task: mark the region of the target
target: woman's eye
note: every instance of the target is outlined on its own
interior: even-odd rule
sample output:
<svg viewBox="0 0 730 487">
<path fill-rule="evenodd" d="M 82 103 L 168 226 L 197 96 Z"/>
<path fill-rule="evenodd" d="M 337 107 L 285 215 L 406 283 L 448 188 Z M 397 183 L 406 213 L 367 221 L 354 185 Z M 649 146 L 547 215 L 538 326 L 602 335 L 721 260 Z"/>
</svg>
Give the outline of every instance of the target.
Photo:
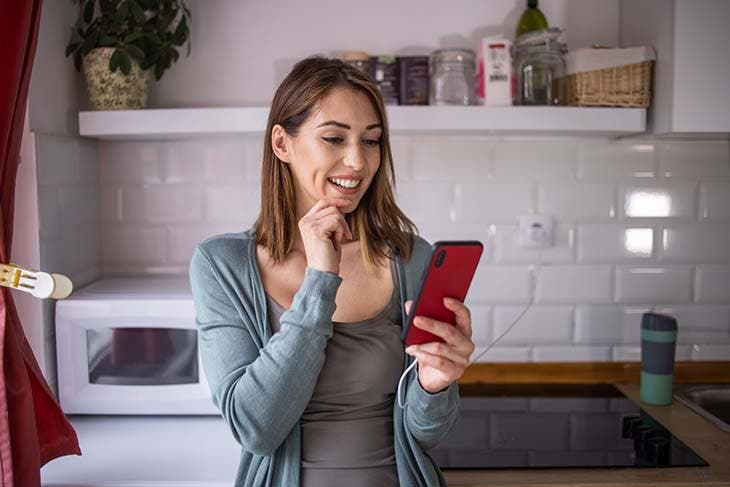
<svg viewBox="0 0 730 487">
<path fill-rule="evenodd" d="M 362 141 L 367 145 L 375 146 L 379 146 L 381 142 L 379 139 L 366 139 Z"/>
<path fill-rule="evenodd" d="M 338 137 L 322 137 L 322 139 L 331 144 L 338 144 L 342 142 L 343 140 L 342 138 Z"/>
</svg>

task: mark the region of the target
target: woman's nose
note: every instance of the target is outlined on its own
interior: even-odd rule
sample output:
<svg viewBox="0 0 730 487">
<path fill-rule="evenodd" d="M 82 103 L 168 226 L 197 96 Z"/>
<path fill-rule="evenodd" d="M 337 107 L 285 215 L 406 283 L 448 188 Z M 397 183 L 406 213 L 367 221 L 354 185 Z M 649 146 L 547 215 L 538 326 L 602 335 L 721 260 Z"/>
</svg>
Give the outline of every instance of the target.
<svg viewBox="0 0 730 487">
<path fill-rule="evenodd" d="M 359 147 L 352 147 L 348 152 L 345 158 L 345 162 L 348 166 L 359 170 L 365 167 L 367 161 L 365 152 L 363 148 Z"/>
</svg>

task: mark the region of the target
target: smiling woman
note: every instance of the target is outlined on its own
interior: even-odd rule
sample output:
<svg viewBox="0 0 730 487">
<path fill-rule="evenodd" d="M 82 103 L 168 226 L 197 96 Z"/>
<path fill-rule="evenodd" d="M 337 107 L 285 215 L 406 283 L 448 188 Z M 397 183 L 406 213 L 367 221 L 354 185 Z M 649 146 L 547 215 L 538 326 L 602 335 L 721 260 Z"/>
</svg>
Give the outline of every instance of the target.
<svg viewBox="0 0 730 487">
<path fill-rule="evenodd" d="M 406 309 L 430 256 L 430 245 L 415 233 L 415 226 L 397 206 L 394 195 L 394 172 L 385 111 L 378 88 L 356 69 L 339 60 L 314 57 L 298 62 L 277 90 L 272 103 L 263 145 L 261 212 L 253 227 L 243 232 L 212 236 L 197 246 L 189 267 L 200 339 L 201 356 L 214 401 L 243 450 L 235 485 L 372 486 L 446 485 L 441 472 L 426 451 L 435 446 L 455 425 L 459 404 L 457 380 L 464 372 L 472 348 L 470 311 L 460 301 L 453 304 L 458 327 L 432 320 L 428 329 L 445 340 L 416 351 L 418 379 L 407 373 L 415 358 L 405 353 L 401 337 Z M 402 373 L 407 408 L 397 407 L 394 398 Z"/>
</svg>

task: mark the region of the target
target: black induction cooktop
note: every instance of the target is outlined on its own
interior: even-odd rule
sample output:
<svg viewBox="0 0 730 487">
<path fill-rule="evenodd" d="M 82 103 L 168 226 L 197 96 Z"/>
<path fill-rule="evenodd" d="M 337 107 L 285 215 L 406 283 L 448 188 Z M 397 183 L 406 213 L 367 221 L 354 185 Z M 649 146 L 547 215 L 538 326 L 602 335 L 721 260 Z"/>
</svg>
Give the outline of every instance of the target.
<svg viewBox="0 0 730 487">
<path fill-rule="evenodd" d="M 708 463 L 611 384 L 583 385 L 505 385 L 465 384 L 459 386 L 461 401 L 460 415 L 454 428 L 442 442 L 428 452 L 441 469 L 557 468 L 586 468 L 704 466 Z"/>
</svg>

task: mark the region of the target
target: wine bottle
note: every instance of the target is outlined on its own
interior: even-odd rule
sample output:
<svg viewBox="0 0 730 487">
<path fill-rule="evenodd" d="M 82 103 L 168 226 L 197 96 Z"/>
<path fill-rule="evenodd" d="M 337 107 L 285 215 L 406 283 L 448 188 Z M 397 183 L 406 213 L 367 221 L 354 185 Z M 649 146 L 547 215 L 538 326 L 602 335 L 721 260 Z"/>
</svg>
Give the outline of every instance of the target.
<svg viewBox="0 0 730 487">
<path fill-rule="evenodd" d="M 516 32 L 516 38 L 528 32 L 543 29 L 548 27 L 547 20 L 537 5 L 539 1 L 535 0 L 527 0 L 527 9 L 522 14 L 518 22 Z"/>
</svg>

